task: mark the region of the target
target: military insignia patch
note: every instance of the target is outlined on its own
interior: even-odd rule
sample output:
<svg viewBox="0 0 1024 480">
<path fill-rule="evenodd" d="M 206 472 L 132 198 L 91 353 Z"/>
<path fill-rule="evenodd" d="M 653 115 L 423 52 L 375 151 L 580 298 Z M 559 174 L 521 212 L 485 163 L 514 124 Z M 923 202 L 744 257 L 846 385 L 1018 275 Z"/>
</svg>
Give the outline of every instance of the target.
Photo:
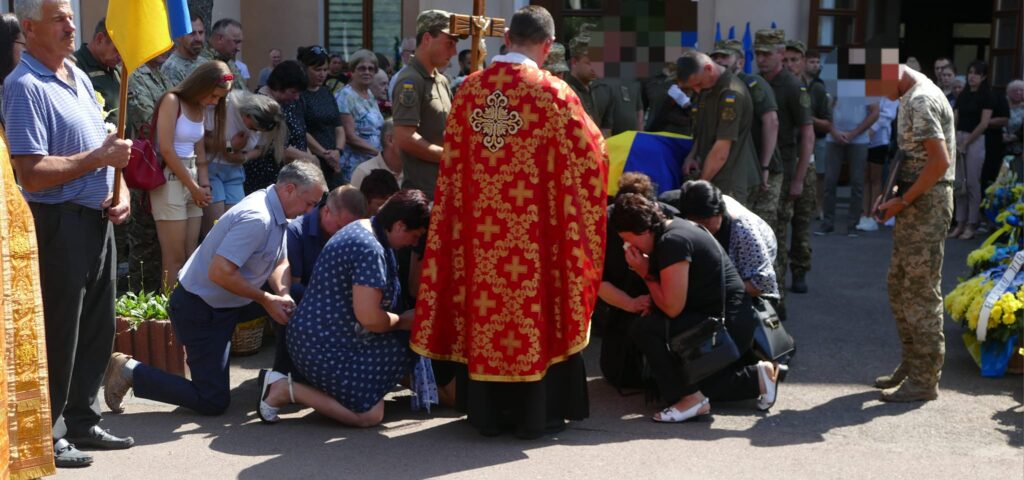
<svg viewBox="0 0 1024 480">
<path fill-rule="evenodd" d="M 400 104 L 407 107 L 411 107 L 416 104 L 417 96 L 414 87 L 413 83 L 405 83 L 402 87 L 402 91 L 399 97 Z"/>
<path fill-rule="evenodd" d="M 752 97 L 755 101 L 759 102 L 763 101 L 765 97 L 765 93 L 763 89 L 759 88 L 751 88 Z M 752 87 L 758 83 L 756 81 L 751 84 Z"/>
<path fill-rule="evenodd" d="M 730 122 L 736 119 L 736 113 L 735 108 L 731 106 L 727 106 L 722 109 L 721 116 L 722 121 Z"/>
<path fill-rule="evenodd" d="M 736 99 L 736 98 L 735 94 L 729 94 L 724 97 L 724 102 L 727 104 L 731 104 L 735 103 Z"/>
<path fill-rule="evenodd" d="M 799 102 L 802 107 L 804 107 L 809 108 L 811 105 L 811 101 L 810 97 L 807 93 L 807 92 L 802 90 L 800 94 Z"/>
</svg>

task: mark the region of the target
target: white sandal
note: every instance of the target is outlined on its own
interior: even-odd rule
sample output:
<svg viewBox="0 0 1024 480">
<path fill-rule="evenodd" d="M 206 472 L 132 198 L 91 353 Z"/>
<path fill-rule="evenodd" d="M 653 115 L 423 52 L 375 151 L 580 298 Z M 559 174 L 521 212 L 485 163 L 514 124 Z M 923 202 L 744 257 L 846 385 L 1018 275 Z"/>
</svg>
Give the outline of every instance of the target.
<svg viewBox="0 0 1024 480">
<path fill-rule="evenodd" d="M 653 421 L 661 423 L 680 423 L 702 415 L 706 415 L 710 413 L 710 402 L 708 398 L 704 398 L 702 401 L 685 410 L 681 411 L 673 406 L 667 408 L 651 417 Z"/>
<path fill-rule="evenodd" d="M 261 393 L 258 404 L 257 413 L 261 422 L 270 424 L 277 423 L 280 419 L 277 414 L 281 407 L 273 407 L 266 403 L 265 401 L 270 385 L 284 379 L 288 380 L 288 389 L 291 403 L 295 403 L 292 378 L 290 374 L 286 375 L 278 372 L 265 369 L 261 369 L 259 375 L 259 382 L 261 385 Z"/>
<path fill-rule="evenodd" d="M 772 363 L 762 361 L 757 364 L 759 375 L 765 386 L 765 393 L 761 395 L 757 398 L 757 410 L 766 411 L 770 410 L 777 400 L 778 388 L 781 379 L 779 367 Z M 776 374 L 774 378 L 771 377 L 773 370 Z"/>
</svg>

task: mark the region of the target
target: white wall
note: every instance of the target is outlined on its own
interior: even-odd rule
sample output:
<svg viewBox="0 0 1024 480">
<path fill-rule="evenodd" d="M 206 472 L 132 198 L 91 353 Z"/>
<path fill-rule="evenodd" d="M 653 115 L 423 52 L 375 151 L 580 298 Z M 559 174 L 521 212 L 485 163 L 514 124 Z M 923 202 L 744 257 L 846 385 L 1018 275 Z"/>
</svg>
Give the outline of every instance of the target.
<svg viewBox="0 0 1024 480">
<path fill-rule="evenodd" d="M 807 43 L 810 6 L 810 0 L 699 0 L 698 9 L 698 36 L 699 48 L 706 52 L 713 47 L 717 22 L 721 27 L 722 38 L 728 38 L 729 26 L 735 26 L 735 38 L 742 39 L 746 23 L 750 21 L 752 37 L 758 29 L 769 28 L 774 21 L 777 27 L 785 30 L 787 39 L 798 39 Z"/>
</svg>

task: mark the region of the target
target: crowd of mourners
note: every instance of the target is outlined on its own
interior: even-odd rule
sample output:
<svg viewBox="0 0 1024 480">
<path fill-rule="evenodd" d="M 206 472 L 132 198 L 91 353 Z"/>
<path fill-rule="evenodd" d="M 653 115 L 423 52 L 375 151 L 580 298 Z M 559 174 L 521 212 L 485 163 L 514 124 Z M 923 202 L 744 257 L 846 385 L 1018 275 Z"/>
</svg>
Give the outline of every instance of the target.
<svg viewBox="0 0 1024 480">
<path fill-rule="evenodd" d="M 279 409 L 296 402 L 349 426 L 373 426 L 383 421 L 386 394 L 401 384 L 413 390 L 413 409 L 439 404 L 465 408 L 466 373 L 409 349 L 423 258 L 445 145 L 446 118 L 471 72 L 469 50 L 458 54 L 458 74 L 449 81 L 442 72 L 456 55 L 457 36 L 448 32 L 449 13 L 435 10 L 420 13 L 415 37 L 402 40 L 398 58 L 362 49 L 344 57 L 317 45 L 299 48 L 289 60 L 279 48 L 269 51 L 269 65 L 252 78 L 238 58 L 244 27 L 234 19 L 221 19 L 208 26 L 194 14 L 191 33 L 175 40 L 175 47 L 130 74 L 126 106 L 118 104 L 120 57 L 102 20 L 75 51 L 72 4 L 65 0 L 16 1 L 16 13 L 0 20 L 0 78 L 3 82 L 3 119 L 15 173 L 36 220 L 56 459 L 58 467 L 86 466 L 93 461 L 81 448 L 122 449 L 135 443 L 99 427 L 98 388 L 111 411 L 122 412 L 126 392 L 211 415 L 225 413 L 231 400 L 228 353 L 236 324 L 266 315 L 275 329 L 275 363 L 260 373 L 256 412 L 262 422 L 277 423 Z M 588 120 L 605 137 L 629 130 L 673 132 L 693 136 L 693 147 L 682 163 L 686 181 L 666 192 L 641 173 L 625 172 L 609 205 L 595 329 L 605 337 L 600 363 L 609 383 L 655 390 L 666 406 L 653 420 L 674 423 L 710 413 L 711 401 L 752 401 L 760 411 L 771 409 L 788 367 L 755 347 L 754 335 L 765 303 L 786 319 L 785 292 L 806 293 L 811 265 L 810 224 L 818 218 L 817 235 L 835 231 L 838 188 L 845 167 L 851 190 L 844 234 L 878 230 L 882 180 L 897 151 L 897 100 L 830 97 L 819 77 L 822 56 L 778 29 L 758 30 L 753 47 L 758 74 L 744 74 L 745 53 L 737 41 L 721 41 L 708 53 L 689 51 L 654 78 L 641 82 L 597 78 L 585 28 L 564 47 L 542 37 L 543 58 L 531 58 L 538 44 L 513 35 L 494 62 L 534 62 L 571 88 Z M 961 80 L 948 58 L 935 61 L 935 78 L 954 111 L 963 187 L 956 190 L 956 224 L 948 236 L 969 239 L 983 229 L 978 203 L 1006 154 L 1019 155 L 1024 121 L 1024 81 L 1010 82 L 1003 97 L 990 90 L 987 64 L 975 60 Z M 112 350 L 114 292 L 125 289 L 169 292 L 169 316 L 186 352 L 192 378 L 173 375 Z M 698 382 L 686 382 L 665 343 L 668 339 L 715 315 L 722 316 L 742 358 Z M 114 183 L 113 169 L 128 165 L 133 143 L 108 133 L 118 108 L 126 109 L 128 139 L 150 138 L 163 165 L 164 183 L 146 191 Z M 568 416 L 523 434 L 531 437 L 560 427 Z M 536 9 L 523 14 L 544 24 Z M 878 386 L 899 387 L 891 378 Z"/>
</svg>

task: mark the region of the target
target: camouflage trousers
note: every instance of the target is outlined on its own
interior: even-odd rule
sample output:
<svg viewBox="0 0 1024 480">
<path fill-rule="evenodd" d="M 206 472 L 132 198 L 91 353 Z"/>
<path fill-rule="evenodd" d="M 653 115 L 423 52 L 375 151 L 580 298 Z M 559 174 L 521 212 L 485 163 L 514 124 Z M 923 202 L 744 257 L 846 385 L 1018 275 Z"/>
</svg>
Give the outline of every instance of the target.
<svg viewBox="0 0 1024 480">
<path fill-rule="evenodd" d="M 808 168 L 808 173 L 805 178 L 802 194 L 793 204 L 793 213 L 790 225 L 791 231 L 791 241 L 788 259 L 790 271 L 795 275 L 804 275 L 811 270 L 812 249 L 810 245 L 810 224 L 817 207 L 817 180 L 814 172 L 815 164 L 811 163 Z"/>
<path fill-rule="evenodd" d="M 922 386 L 933 386 L 938 384 L 944 359 L 943 308 L 941 289 L 941 272 L 943 260 L 945 236 L 950 225 L 953 212 L 952 188 L 947 182 L 935 186 L 902 211 L 897 217 L 893 233 L 893 249 L 887 283 L 889 300 L 902 346 L 902 360 L 908 371 L 908 379 Z"/>
<path fill-rule="evenodd" d="M 791 268 L 794 274 L 805 274 L 811 269 L 810 222 L 816 208 L 816 176 L 814 172 L 815 165 L 813 161 L 808 167 L 801 196 L 794 200 L 789 199 L 790 180 L 783 178 L 778 205 L 778 213 L 772 227 L 776 235 L 778 250 L 775 263 L 775 268 L 781 297 L 785 297 L 786 274 Z"/>
<path fill-rule="evenodd" d="M 137 292 L 143 290 L 156 292 L 160 289 L 162 277 L 162 257 L 154 219 L 148 208 L 148 202 L 144 202 L 148 197 L 145 191 L 131 189 L 132 211 L 131 221 L 126 225 L 129 250 L 129 262 L 128 285 L 129 290 Z"/>
<path fill-rule="evenodd" d="M 748 199 L 747 208 L 767 222 L 774 229 L 777 221 L 779 204 L 779 198 L 782 187 L 783 179 L 783 173 L 770 174 L 768 180 L 768 190 L 762 189 L 760 184 L 751 187 Z"/>
</svg>

